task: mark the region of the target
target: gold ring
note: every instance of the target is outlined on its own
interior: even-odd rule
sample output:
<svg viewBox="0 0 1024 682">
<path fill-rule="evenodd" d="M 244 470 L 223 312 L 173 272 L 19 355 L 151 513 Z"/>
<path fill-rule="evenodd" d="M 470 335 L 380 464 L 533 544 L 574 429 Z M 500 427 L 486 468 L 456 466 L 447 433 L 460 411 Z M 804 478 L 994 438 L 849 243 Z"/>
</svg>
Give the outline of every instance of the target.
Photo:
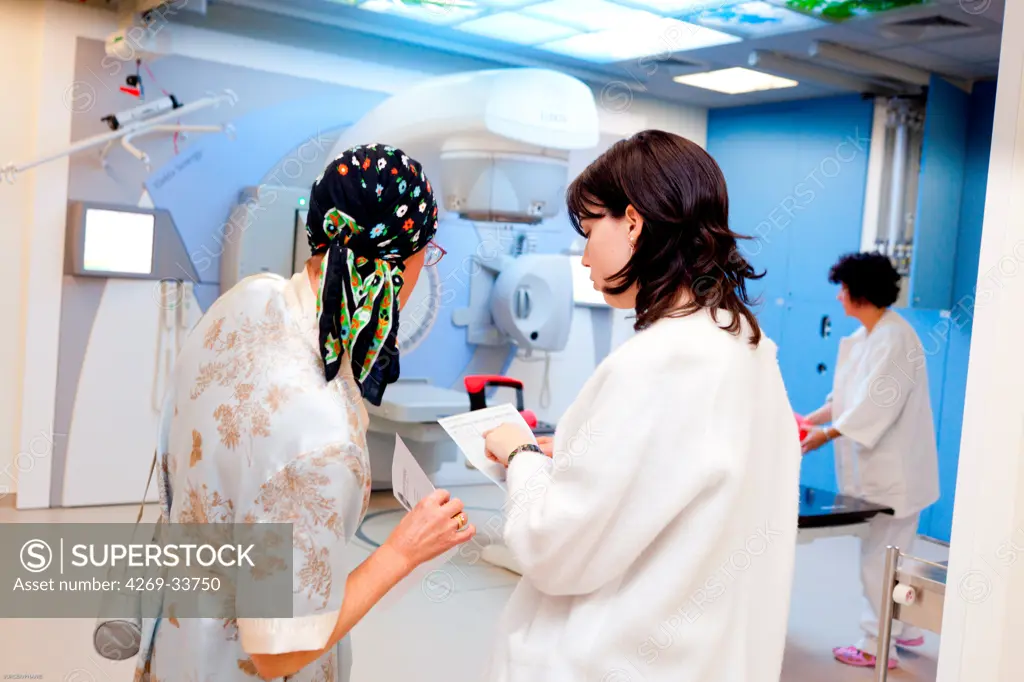
<svg viewBox="0 0 1024 682">
<path fill-rule="evenodd" d="M 457 531 L 460 531 L 467 525 L 468 521 L 466 515 L 461 512 L 454 518 L 458 521 Z"/>
</svg>

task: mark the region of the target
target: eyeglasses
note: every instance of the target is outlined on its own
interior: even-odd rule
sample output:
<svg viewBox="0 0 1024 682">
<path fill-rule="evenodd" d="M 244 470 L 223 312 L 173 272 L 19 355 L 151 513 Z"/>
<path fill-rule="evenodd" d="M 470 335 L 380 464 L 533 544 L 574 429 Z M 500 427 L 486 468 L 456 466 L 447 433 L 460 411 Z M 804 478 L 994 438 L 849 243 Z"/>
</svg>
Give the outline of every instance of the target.
<svg viewBox="0 0 1024 682">
<path fill-rule="evenodd" d="M 427 245 L 424 263 L 426 267 L 436 266 L 442 259 L 446 255 L 446 251 L 432 240 Z"/>
</svg>

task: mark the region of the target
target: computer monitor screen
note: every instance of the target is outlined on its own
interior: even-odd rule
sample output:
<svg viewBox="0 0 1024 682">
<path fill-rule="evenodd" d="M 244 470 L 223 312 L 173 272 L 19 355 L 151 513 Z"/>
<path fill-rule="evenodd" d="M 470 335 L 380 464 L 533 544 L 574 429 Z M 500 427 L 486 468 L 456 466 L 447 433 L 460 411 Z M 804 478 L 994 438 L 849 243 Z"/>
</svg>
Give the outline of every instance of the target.
<svg viewBox="0 0 1024 682">
<path fill-rule="evenodd" d="M 87 272 L 145 275 L 153 271 L 153 248 L 155 228 L 155 218 L 153 214 L 90 208 L 86 212 L 84 223 L 82 269 Z"/>
</svg>

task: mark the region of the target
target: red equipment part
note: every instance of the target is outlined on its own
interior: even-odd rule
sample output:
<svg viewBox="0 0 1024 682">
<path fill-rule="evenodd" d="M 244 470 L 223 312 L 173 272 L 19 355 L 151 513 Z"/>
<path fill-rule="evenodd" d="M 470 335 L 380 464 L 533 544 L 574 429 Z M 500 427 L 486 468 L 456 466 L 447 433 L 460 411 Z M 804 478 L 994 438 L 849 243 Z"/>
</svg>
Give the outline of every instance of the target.
<svg viewBox="0 0 1024 682">
<path fill-rule="evenodd" d="M 513 378 L 500 375 L 471 375 L 464 378 L 464 384 L 470 398 L 470 410 L 486 409 L 486 388 L 490 386 L 508 387 L 516 389 L 516 405 L 518 410 L 532 430 L 538 426 L 538 419 L 533 412 L 524 408 L 523 393 L 523 382 Z"/>
</svg>

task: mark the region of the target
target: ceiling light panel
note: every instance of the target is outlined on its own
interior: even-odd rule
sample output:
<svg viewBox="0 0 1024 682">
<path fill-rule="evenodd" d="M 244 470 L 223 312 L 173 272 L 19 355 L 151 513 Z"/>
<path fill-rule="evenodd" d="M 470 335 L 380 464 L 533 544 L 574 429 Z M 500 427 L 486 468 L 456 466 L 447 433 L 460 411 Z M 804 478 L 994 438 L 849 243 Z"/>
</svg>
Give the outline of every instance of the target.
<svg viewBox="0 0 1024 682">
<path fill-rule="evenodd" d="M 879 14 L 905 8 L 929 4 L 933 0 L 876 0 L 872 1 L 864 0 L 853 2 L 849 0 L 770 0 L 773 4 L 787 6 L 797 11 L 810 13 L 830 21 L 843 21 L 857 17 Z"/>
<path fill-rule="evenodd" d="M 523 6 L 537 3 L 540 0 L 475 0 L 476 4 L 484 7 L 495 8 L 504 10 L 511 9 L 515 9 Z"/>
<path fill-rule="evenodd" d="M 684 20 L 705 27 L 741 35 L 745 37 L 758 37 L 784 33 L 816 29 L 827 25 L 826 23 L 807 15 L 787 9 L 781 6 L 760 0 L 744 0 L 713 8 L 705 8 L 680 18 Z"/>
<path fill-rule="evenodd" d="M 677 16 L 684 13 L 691 13 L 729 3 L 736 0 L 620 0 L 624 4 L 650 11 L 667 16 Z"/>
<path fill-rule="evenodd" d="M 604 0 L 550 0 L 523 8 L 521 13 L 576 27 L 584 31 L 597 31 L 642 24 L 650 25 L 651 21 L 655 21 L 659 18 L 650 12 L 630 8 Z"/>
<path fill-rule="evenodd" d="M 613 29 L 582 34 L 537 46 L 543 49 L 579 59 L 599 63 L 610 63 L 658 55 L 667 55 L 678 52 L 739 42 L 741 38 L 714 30 L 672 19 L 651 16 L 650 20 Z"/>
<path fill-rule="evenodd" d="M 526 45 L 535 45 L 566 38 L 577 34 L 575 28 L 512 12 L 503 12 L 486 16 L 461 23 L 455 27 L 459 30 L 495 39 Z"/>
<path fill-rule="evenodd" d="M 743 68 L 737 67 L 701 73 L 678 76 L 673 79 L 677 83 L 728 94 L 736 94 L 793 87 L 800 85 L 797 81 Z"/>
<path fill-rule="evenodd" d="M 465 0 L 367 0 L 360 4 L 359 8 L 379 13 L 388 14 L 439 25 L 451 24 L 477 16 L 483 11 L 476 2 Z"/>
</svg>

